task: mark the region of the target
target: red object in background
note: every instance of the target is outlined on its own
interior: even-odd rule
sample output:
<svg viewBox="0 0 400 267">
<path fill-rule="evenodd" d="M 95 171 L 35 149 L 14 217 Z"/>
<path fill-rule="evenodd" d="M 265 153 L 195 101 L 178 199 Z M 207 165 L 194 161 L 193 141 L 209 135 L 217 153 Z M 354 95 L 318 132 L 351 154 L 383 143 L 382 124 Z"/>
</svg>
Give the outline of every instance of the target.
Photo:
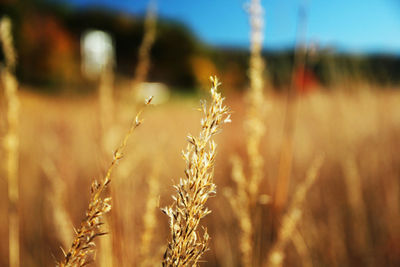
<svg viewBox="0 0 400 267">
<path fill-rule="evenodd" d="M 295 70 L 293 75 L 294 75 L 293 79 L 296 92 L 301 95 L 306 94 L 317 89 L 319 83 L 318 80 L 313 72 L 313 71 L 302 66 L 300 66 Z"/>
</svg>

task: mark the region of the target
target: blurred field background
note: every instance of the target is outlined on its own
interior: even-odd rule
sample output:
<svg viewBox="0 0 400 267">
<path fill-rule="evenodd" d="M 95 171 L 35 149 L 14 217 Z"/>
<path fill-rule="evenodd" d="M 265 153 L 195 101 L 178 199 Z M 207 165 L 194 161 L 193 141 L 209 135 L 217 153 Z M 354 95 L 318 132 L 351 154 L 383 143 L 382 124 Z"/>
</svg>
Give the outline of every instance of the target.
<svg viewBox="0 0 400 267">
<path fill-rule="evenodd" d="M 20 266 L 53 266 L 64 257 L 60 248 L 71 242 L 75 229 L 85 217 L 92 179 L 103 177 L 115 150 L 145 97 L 153 93 L 155 104 L 143 113 L 144 122 L 133 134 L 123 158 L 117 167 L 110 189 L 113 206 L 107 218 L 105 242 L 97 242 L 99 248 L 93 266 L 160 266 L 169 236 L 168 218 L 158 208 L 170 205 L 173 187 L 184 174 L 185 164 L 181 155 L 188 133 L 196 134 L 200 129 L 199 99 L 208 99 L 209 75 L 217 75 L 222 83 L 221 89 L 232 112 L 232 120 L 215 139 L 218 145 L 214 179 L 218 193 L 206 203 L 213 212 L 201 222 L 211 235 L 210 250 L 205 253 L 199 266 L 244 266 L 240 248 L 240 225 L 232 210 L 226 193 L 235 186 L 232 176 L 231 156 L 238 155 L 243 159 L 246 173 L 250 169 L 247 155 L 245 126 L 249 83 L 248 72 L 250 53 L 245 45 L 217 45 L 203 40 L 180 20 L 162 16 L 162 4 L 156 9 L 155 38 L 148 51 L 149 65 L 144 67 L 145 77 L 140 77 L 140 48 L 146 32 L 146 13 L 109 8 L 100 4 L 77 7 L 67 1 L 9 0 L 0 3 L 0 14 L 11 17 L 17 57 L 16 76 L 19 82 L 19 172 Z M 298 187 L 304 180 L 316 157 L 324 155 L 322 166 L 301 207 L 302 215 L 284 246 L 283 266 L 400 266 L 400 57 L 392 51 L 347 51 L 332 44 L 326 45 L 307 41 L 276 49 L 262 49 L 262 56 L 265 61 L 263 118 L 265 130 L 260 146 L 263 162 L 260 195 L 265 198 L 254 206 L 253 260 L 249 266 L 267 266 L 268 255 L 278 240 L 281 221 Z M 105 72 L 91 76 L 83 71 L 82 37 L 90 29 L 100 30 L 112 37 L 112 61 Z M 0 266 L 9 266 L 8 221 L 8 192 L 6 170 L 2 167 L 0 185 Z M 286 146 L 288 113 L 292 113 L 290 163 L 282 166 L 282 152 Z M 0 95 L 0 135 L 3 140 L 7 133 L 6 113 L 7 102 L 2 89 Z M 277 192 L 288 189 L 283 208 L 276 208 L 273 200 Z M 289 179 L 285 189 L 279 189 L 280 168 L 287 168 Z M 146 224 L 154 227 L 147 249 L 142 249 Z M 297 23 L 307 25 L 309 19 L 300 12 Z M 265 20 L 268 29 L 268 1 L 261 1 L 266 11 Z M 307 12 L 308 5 L 293 1 Z M 242 9 L 244 1 L 231 1 Z M 2 148 L 0 158 L 6 159 L 6 152 Z M 303 39 L 299 29 L 295 38 Z M 148 6 L 132 1 L 130 5 Z M 250 29 L 244 37 L 249 39 Z M 302 64 L 295 63 L 301 57 Z"/>
</svg>

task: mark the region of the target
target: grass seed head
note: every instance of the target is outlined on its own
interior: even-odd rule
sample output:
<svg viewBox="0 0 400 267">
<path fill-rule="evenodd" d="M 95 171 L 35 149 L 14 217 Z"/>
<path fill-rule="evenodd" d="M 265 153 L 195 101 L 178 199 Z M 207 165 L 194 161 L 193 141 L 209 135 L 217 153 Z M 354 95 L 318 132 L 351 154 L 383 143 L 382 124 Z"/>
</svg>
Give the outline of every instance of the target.
<svg viewBox="0 0 400 267">
<path fill-rule="evenodd" d="M 223 103 L 224 99 L 218 91 L 219 82 L 216 77 L 210 77 L 212 84 L 211 92 L 212 102 L 208 107 L 205 102 L 201 102 L 201 111 L 203 115 L 201 122 L 202 127 L 199 136 L 195 137 L 191 135 L 187 136 L 188 145 L 186 150 L 182 152 L 183 157 L 186 162 L 185 178 L 181 178 L 179 184 L 174 186 L 176 193 L 173 197 L 174 201 L 172 205 L 163 209 L 163 212 L 169 217 L 169 221 L 171 233 L 171 239 L 164 255 L 163 266 L 196 266 L 203 253 L 208 249 L 209 236 L 205 228 L 202 235 L 198 229 L 200 224 L 200 220 L 211 212 L 205 205 L 209 197 L 213 196 L 216 192 L 216 186 L 213 182 L 213 173 L 216 151 L 216 144 L 211 138 L 218 133 L 223 123 L 230 122 L 229 115 L 229 110 Z"/>
</svg>

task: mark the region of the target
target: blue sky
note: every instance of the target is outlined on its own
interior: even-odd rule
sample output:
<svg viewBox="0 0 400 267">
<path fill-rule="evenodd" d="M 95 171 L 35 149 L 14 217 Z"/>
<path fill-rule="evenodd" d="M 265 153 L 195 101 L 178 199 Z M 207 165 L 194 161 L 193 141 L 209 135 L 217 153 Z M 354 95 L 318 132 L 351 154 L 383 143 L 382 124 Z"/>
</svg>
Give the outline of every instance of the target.
<svg viewBox="0 0 400 267">
<path fill-rule="evenodd" d="M 307 29 L 306 38 L 322 47 L 333 46 L 348 52 L 382 52 L 400 54 L 400 1 L 396 0 L 261 0 L 265 10 L 266 25 L 264 32 L 265 38 L 264 47 L 270 49 L 282 49 L 293 46 L 296 36 L 296 26 L 298 22 L 298 10 L 301 2 L 307 2 Z M 183 22 L 201 39 L 210 44 L 229 46 L 238 46 L 247 47 L 249 43 L 249 27 L 248 18 L 243 8 L 247 1 L 243 0 L 158 0 L 158 12 L 164 17 L 172 18 Z M 51 0 L 55 2 L 68 2 L 76 7 L 101 6 L 135 14 L 141 14 L 145 12 L 148 0 Z"/>
</svg>

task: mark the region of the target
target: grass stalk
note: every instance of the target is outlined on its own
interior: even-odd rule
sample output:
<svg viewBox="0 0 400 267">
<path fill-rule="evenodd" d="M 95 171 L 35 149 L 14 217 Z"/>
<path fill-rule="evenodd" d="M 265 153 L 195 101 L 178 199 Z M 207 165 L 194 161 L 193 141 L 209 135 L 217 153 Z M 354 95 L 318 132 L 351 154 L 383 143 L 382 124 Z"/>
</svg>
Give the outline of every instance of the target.
<svg viewBox="0 0 400 267">
<path fill-rule="evenodd" d="M 8 17 L 4 17 L 0 23 L 0 36 L 3 50 L 5 57 L 5 67 L 2 67 L 1 72 L 2 81 L 5 92 L 5 96 L 7 104 L 6 116 L 7 118 L 7 132 L 4 141 L 4 148 L 6 152 L 6 172 L 8 184 L 8 202 L 9 206 L 8 210 L 9 216 L 9 267 L 16 267 L 20 266 L 19 220 L 19 191 L 18 170 L 19 148 L 18 123 L 19 125 L 19 100 L 17 91 L 18 83 L 15 77 L 16 58 L 16 54 L 14 49 L 11 28 L 11 22 Z"/>
<path fill-rule="evenodd" d="M 103 154 L 108 154 L 110 149 L 110 139 L 112 131 L 112 124 L 114 112 L 113 84 L 114 76 L 111 63 L 108 63 L 104 68 L 101 73 L 100 79 L 98 96 L 99 98 L 100 116 L 101 138 L 101 147 Z"/>
<path fill-rule="evenodd" d="M 213 103 L 209 106 L 203 101 L 200 108 L 204 116 L 201 120 L 201 130 L 198 138 L 188 134 L 188 144 L 186 149 L 182 154 L 186 163 L 185 178 L 181 178 L 179 184 L 175 185 L 176 193 L 173 197 L 174 201 L 172 205 L 163 209 L 163 212 L 168 216 L 170 221 L 171 239 L 168 244 L 162 264 L 164 266 L 196 266 L 204 252 L 208 249 L 208 244 L 210 238 L 205 227 L 202 237 L 198 229 L 200 225 L 200 220 L 211 212 L 205 205 L 209 197 L 213 196 L 216 192 L 216 186 L 213 182 L 213 172 L 216 154 L 216 145 L 212 137 L 219 132 L 223 123 L 230 122 L 230 117 L 228 108 L 222 104 L 224 99 L 218 91 L 219 80 L 215 77 L 211 78 L 212 84 L 211 93 Z"/>
<path fill-rule="evenodd" d="M 294 231 L 291 237 L 291 239 L 292 243 L 296 250 L 299 256 L 301 261 L 301 265 L 304 267 L 311 267 L 313 266 L 311 257 L 310 256 L 309 249 L 304 238 L 299 231 L 300 230 L 295 230 L 297 231 Z"/>
<path fill-rule="evenodd" d="M 140 44 L 138 55 L 138 64 L 136 68 L 132 84 L 133 91 L 135 91 L 136 87 L 147 79 L 148 72 L 150 67 L 150 51 L 153 45 L 156 38 L 157 15 L 156 10 L 156 6 L 154 2 L 150 2 L 146 15 L 145 22 L 144 34 L 141 45 Z"/>
<path fill-rule="evenodd" d="M 143 223 L 144 229 L 141 236 L 141 243 L 139 250 L 140 256 L 140 262 L 139 266 L 143 267 L 147 267 L 154 266 L 154 257 L 151 253 L 151 245 L 154 238 L 154 233 L 157 226 L 156 213 L 158 209 L 159 205 L 159 199 L 160 185 L 159 180 L 160 166 L 159 159 L 154 167 L 152 172 L 147 179 L 148 190 L 149 190 L 145 207 L 145 212 L 143 216 Z"/>
<path fill-rule="evenodd" d="M 113 136 L 112 134 L 114 129 L 112 124 L 114 112 L 113 85 L 113 76 L 112 62 L 108 62 L 104 67 L 101 73 L 98 93 L 99 97 L 100 115 L 101 136 L 100 140 L 101 144 L 101 150 L 103 155 L 103 159 L 106 159 L 109 151 L 113 144 Z M 112 234 L 105 236 L 98 242 L 100 243 L 99 250 L 99 263 L 100 267 L 107 267 L 113 265 L 113 257 Z M 106 217 L 104 221 L 105 226 L 112 233 L 113 230 L 111 222 L 112 218 Z"/>
<path fill-rule="evenodd" d="M 62 267 L 71 266 L 85 266 L 91 262 L 95 251 L 95 246 L 94 239 L 99 236 L 106 234 L 102 229 L 103 222 L 102 221 L 103 216 L 111 210 L 111 197 L 104 197 L 103 195 L 111 180 L 113 171 L 117 164 L 123 158 L 123 153 L 127 145 L 128 140 L 137 127 L 141 124 L 140 116 L 143 110 L 142 108 L 137 114 L 124 138 L 119 146 L 113 154 L 113 159 L 108 169 L 104 178 L 99 182 L 96 179 L 91 186 L 91 194 L 89 203 L 85 218 L 82 222 L 80 228 L 76 230 L 74 240 L 68 252 L 64 252 L 64 260 L 57 265 Z M 146 105 L 150 104 L 152 98 L 146 99 Z"/>
<path fill-rule="evenodd" d="M 288 201 L 288 193 L 291 177 L 292 166 L 293 162 L 294 138 L 296 126 L 296 118 L 298 106 L 297 99 L 297 91 L 304 91 L 304 88 L 297 88 L 295 81 L 295 74 L 298 69 L 302 70 L 299 75 L 302 76 L 302 80 L 304 80 L 306 60 L 306 52 L 300 47 L 305 44 L 305 40 L 307 16 L 308 0 L 302 0 L 299 11 L 299 16 L 296 37 L 296 45 L 292 75 L 291 83 L 287 93 L 287 98 L 284 123 L 284 133 L 280 157 L 279 167 L 274 199 L 275 217 L 279 220 L 280 216 Z M 300 86 L 304 87 L 304 83 Z"/>
<path fill-rule="evenodd" d="M 241 228 L 240 237 L 240 241 L 241 261 L 243 266 L 252 266 L 254 244 L 253 240 L 254 230 L 254 209 L 258 199 L 259 187 L 263 174 L 263 158 L 260 152 L 260 143 L 265 130 L 264 127 L 264 96 L 263 92 L 264 86 L 264 82 L 263 73 L 265 64 L 261 54 L 262 50 L 264 20 L 263 15 L 264 12 L 260 0 L 252 0 L 249 4 L 248 9 L 250 17 L 251 30 L 250 65 L 249 71 L 250 85 L 248 96 L 248 103 L 246 120 L 244 124 L 246 131 L 246 147 L 250 171 L 249 178 L 244 174 L 242 160 L 238 157 L 234 157 L 232 161 L 232 177 L 236 185 L 236 193 L 234 196 L 231 190 L 226 191 L 228 199 Z"/>
<path fill-rule="evenodd" d="M 73 225 L 70 217 L 66 208 L 64 201 L 66 189 L 66 185 L 65 182 L 60 175 L 54 162 L 49 156 L 43 160 L 42 168 L 44 172 L 48 179 L 50 186 L 50 192 L 48 196 L 48 202 L 50 203 L 52 210 L 52 216 L 55 230 L 59 239 L 61 240 L 62 247 L 66 248 L 70 245 L 72 241 L 73 233 L 71 226 Z"/>
<path fill-rule="evenodd" d="M 344 174 L 344 181 L 346 185 L 346 193 L 347 199 L 351 213 L 352 226 L 351 236 L 353 241 L 352 244 L 354 247 L 358 249 L 357 253 L 366 259 L 373 253 L 368 245 L 372 242 L 369 238 L 368 231 L 368 220 L 367 211 L 364 200 L 363 191 L 363 183 L 362 178 L 359 173 L 356 159 L 353 152 L 349 152 L 345 157 L 344 155 L 341 163 Z"/>
<path fill-rule="evenodd" d="M 263 107 L 265 103 L 263 91 L 264 87 L 264 82 L 263 73 L 265 64 L 261 54 L 262 49 L 264 21 L 263 14 L 264 12 L 260 0 L 252 0 L 249 8 L 251 27 L 251 51 L 249 75 L 250 79 L 250 84 L 249 101 L 247 114 L 247 118 L 245 124 L 245 129 L 247 129 L 247 150 L 249 161 L 251 174 L 249 182 L 249 194 L 253 203 L 257 200 L 259 185 L 263 175 L 263 159 L 260 152 L 260 147 L 261 139 L 265 131 L 263 119 L 264 117 Z"/>
<path fill-rule="evenodd" d="M 310 188 L 315 182 L 318 176 L 319 171 L 322 165 L 324 158 L 323 156 L 318 156 L 314 161 L 308 171 L 306 175 L 306 179 L 298 186 L 295 192 L 291 203 L 287 211 L 283 217 L 278 233 L 278 237 L 269 254 L 265 266 L 282 266 L 284 258 L 284 250 L 287 244 L 291 239 L 302 216 L 302 209 L 303 203 Z"/>
</svg>

